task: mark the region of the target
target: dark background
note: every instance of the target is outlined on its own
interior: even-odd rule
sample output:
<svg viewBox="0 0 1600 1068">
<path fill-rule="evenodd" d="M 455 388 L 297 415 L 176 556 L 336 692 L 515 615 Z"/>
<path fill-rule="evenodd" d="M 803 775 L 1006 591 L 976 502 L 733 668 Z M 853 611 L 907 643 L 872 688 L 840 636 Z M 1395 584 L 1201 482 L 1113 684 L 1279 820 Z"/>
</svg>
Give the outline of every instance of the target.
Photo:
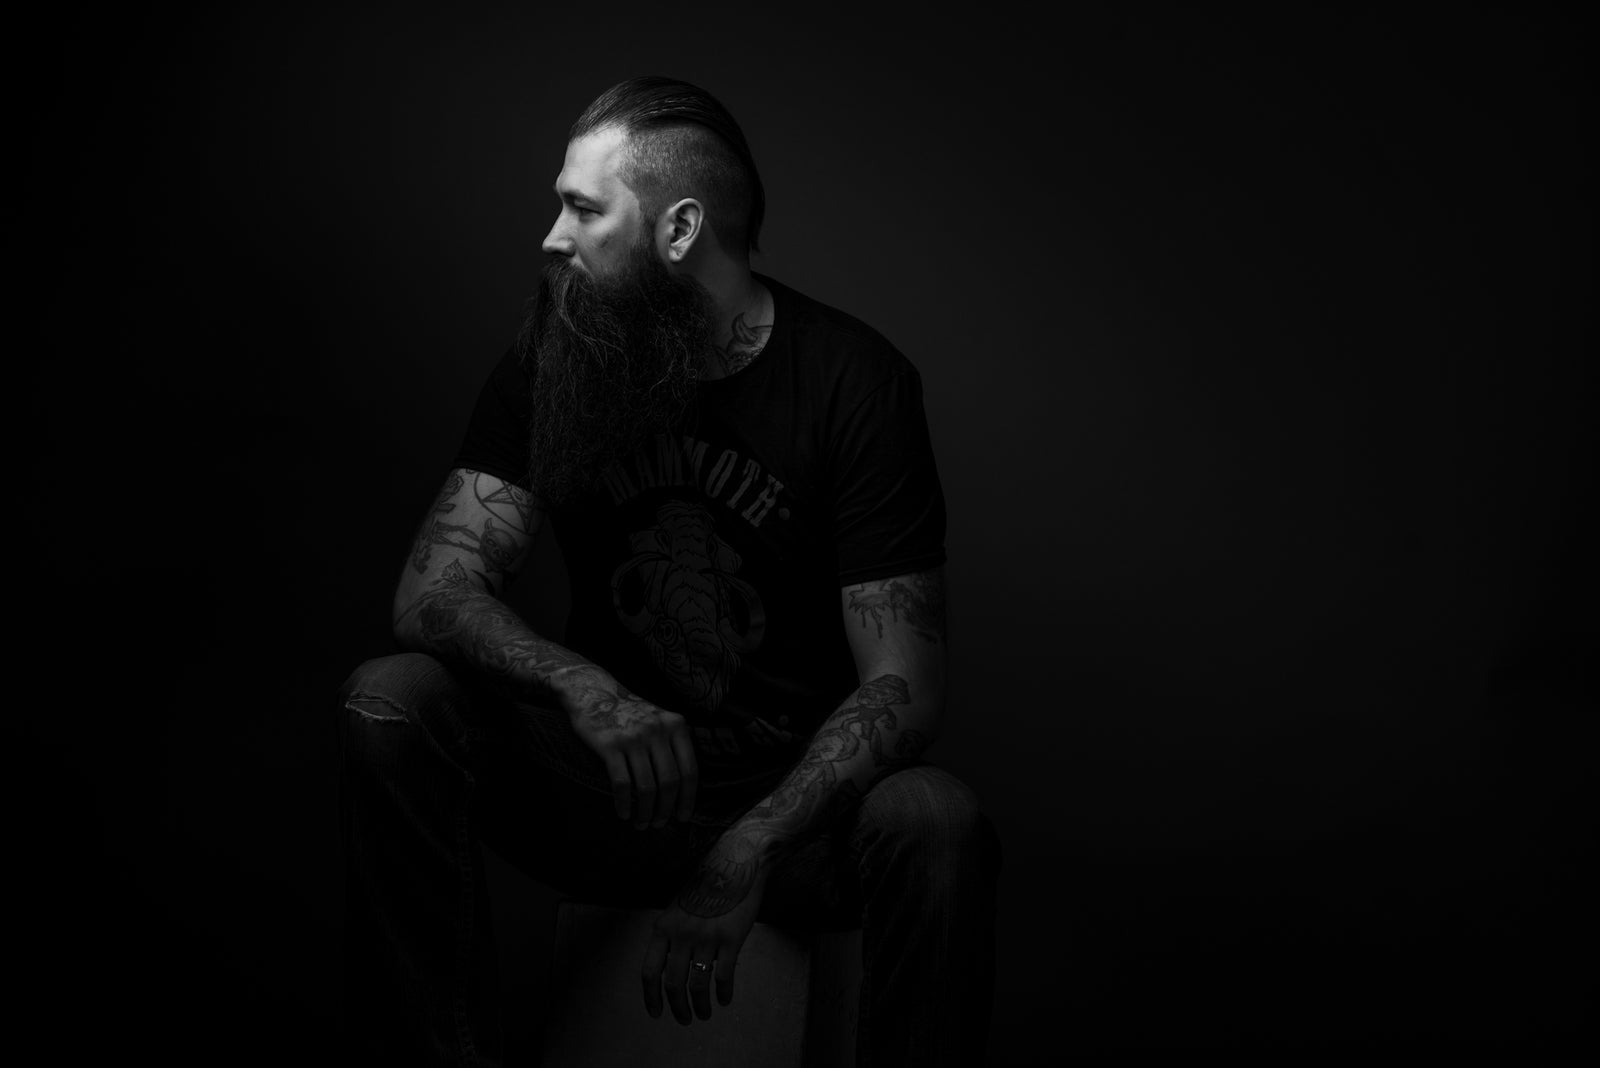
<svg viewBox="0 0 1600 1068">
<path fill-rule="evenodd" d="M 948 503 L 953 715 L 935 756 L 977 788 L 1006 842 L 994 1062 L 1122 1063 L 1169 1051 L 1224 1051 L 1243 1059 L 1529 1047 L 1576 1036 L 1589 1007 L 1593 924 L 1579 913 L 1578 857 L 1593 839 L 1579 799 L 1594 754 L 1578 705 L 1591 699 L 1577 617 L 1590 606 L 1587 358 L 1593 289 L 1588 38 L 1556 16 L 1179 18 L 1082 9 L 1049 25 L 992 4 L 952 22 L 815 6 L 804 15 L 669 5 L 295 13 L 262 4 L 214 14 L 72 14 L 13 43 L 33 66 L 14 94 L 26 195 L 13 202 L 26 411 L 18 465 L 21 697 L 9 717 L 16 866 L 25 981 L 64 1048 L 163 1051 L 162 1061 L 317 1060 L 337 1030 L 341 875 L 335 825 L 334 688 L 361 659 L 388 651 L 388 599 L 416 522 L 443 477 L 481 378 L 514 333 L 538 269 L 568 124 L 599 90 L 636 72 L 674 73 L 717 93 L 745 126 L 769 193 L 760 269 L 876 325 L 919 365 Z M 497 864 L 497 916 L 514 999 L 542 997 L 547 895 Z M 537 626 L 558 634 L 567 591 L 549 540 L 515 596 Z"/>
</svg>

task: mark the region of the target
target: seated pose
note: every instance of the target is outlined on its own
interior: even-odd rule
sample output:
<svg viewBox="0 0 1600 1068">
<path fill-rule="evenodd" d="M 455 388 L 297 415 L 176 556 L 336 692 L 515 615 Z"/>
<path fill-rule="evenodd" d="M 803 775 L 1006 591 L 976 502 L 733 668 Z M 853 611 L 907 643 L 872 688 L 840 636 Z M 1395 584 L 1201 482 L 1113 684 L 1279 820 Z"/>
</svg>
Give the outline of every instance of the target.
<svg viewBox="0 0 1600 1068">
<path fill-rule="evenodd" d="M 915 367 L 871 327 L 750 269 L 764 210 L 763 189 L 744 135 L 722 104 L 692 84 L 641 77 L 607 89 L 574 124 L 555 186 L 561 210 L 542 248 L 551 258 L 520 334 L 485 382 L 453 468 L 421 526 L 394 596 L 394 634 L 403 652 L 361 665 L 340 693 L 341 815 L 347 866 L 347 1028 L 357 1054 L 383 1064 L 500 1064 L 500 1002 L 480 846 L 484 843 L 540 881 L 581 900 L 660 910 L 649 943 L 639 947 L 643 1010 L 688 1024 L 735 997 L 738 953 L 756 920 L 813 929 L 862 927 L 864 967 L 857 1044 L 860 1065 L 981 1065 L 992 1003 L 998 838 L 966 785 L 926 760 L 945 709 L 944 508 Z M 562 644 L 538 635 L 501 599 L 548 521 L 568 567 L 572 606 Z"/>
</svg>

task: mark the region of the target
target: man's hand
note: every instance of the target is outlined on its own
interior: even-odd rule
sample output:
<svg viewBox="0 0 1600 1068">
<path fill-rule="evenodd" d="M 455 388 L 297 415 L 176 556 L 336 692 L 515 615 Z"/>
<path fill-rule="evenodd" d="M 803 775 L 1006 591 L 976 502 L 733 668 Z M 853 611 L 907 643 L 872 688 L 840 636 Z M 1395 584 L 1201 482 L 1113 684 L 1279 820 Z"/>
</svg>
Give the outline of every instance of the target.
<svg viewBox="0 0 1600 1068">
<path fill-rule="evenodd" d="M 684 716 L 661 709 L 618 686 L 592 689 L 569 713 L 571 724 L 582 741 L 603 758 L 612 787 L 614 803 L 619 819 L 632 819 L 635 828 L 663 827 L 674 816 L 685 822 L 693 812 L 698 782 L 697 764 L 691 738 Z"/>
<path fill-rule="evenodd" d="M 642 976 L 645 1007 L 653 1019 L 662 1015 L 663 985 L 675 1019 L 684 1026 L 691 1022 L 691 1011 L 703 1021 L 711 1018 L 711 986 L 714 975 L 718 1003 L 725 1007 L 732 1002 L 736 961 L 759 911 L 767 873 L 759 838 L 734 826 L 708 851 L 673 903 L 658 918 L 644 958 Z"/>
</svg>

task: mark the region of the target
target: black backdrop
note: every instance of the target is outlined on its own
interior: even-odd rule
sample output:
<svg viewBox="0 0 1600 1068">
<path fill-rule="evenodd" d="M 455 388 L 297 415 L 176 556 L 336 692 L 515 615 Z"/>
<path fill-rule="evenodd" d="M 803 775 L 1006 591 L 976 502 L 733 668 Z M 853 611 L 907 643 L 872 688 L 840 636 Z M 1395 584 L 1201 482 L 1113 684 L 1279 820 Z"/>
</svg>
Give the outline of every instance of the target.
<svg viewBox="0 0 1600 1068">
<path fill-rule="evenodd" d="M 1158 17 L 1082 8 L 1048 26 L 990 4 L 951 23 L 818 7 L 793 17 L 767 11 L 519 7 L 295 13 L 264 5 L 212 14 L 67 15 L 18 44 L 34 65 L 15 96 L 26 198 L 14 200 L 28 406 L 19 443 L 19 698 L 10 713 L 16 885 L 40 891 L 16 913 L 38 1002 L 60 1041 L 165 1050 L 164 1060 L 316 1059 L 337 1027 L 339 890 L 332 691 L 360 659 L 387 651 L 387 600 L 415 522 L 442 477 L 480 379 L 514 331 L 540 261 L 567 124 L 597 91 L 631 73 L 671 73 L 711 88 L 745 125 L 770 194 L 761 269 L 875 324 L 920 366 L 949 508 L 953 716 L 936 756 L 977 788 L 1006 844 L 994 1064 L 1037 1062 L 1036 1047 L 1094 1064 L 1187 1048 L 1261 1058 L 1536 1043 L 1576 1031 L 1588 999 L 1561 964 L 1586 954 L 1593 928 L 1576 915 L 1580 785 L 1592 757 L 1576 727 L 1587 684 L 1576 619 L 1590 587 L 1577 510 L 1589 480 L 1586 350 L 1592 289 L 1587 38 L 1558 18 Z M 544 898 L 497 867 L 503 945 L 516 998 L 540 998 Z M 538 626 L 558 633 L 566 599 L 558 552 L 547 543 L 516 597 Z"/>
</svg>

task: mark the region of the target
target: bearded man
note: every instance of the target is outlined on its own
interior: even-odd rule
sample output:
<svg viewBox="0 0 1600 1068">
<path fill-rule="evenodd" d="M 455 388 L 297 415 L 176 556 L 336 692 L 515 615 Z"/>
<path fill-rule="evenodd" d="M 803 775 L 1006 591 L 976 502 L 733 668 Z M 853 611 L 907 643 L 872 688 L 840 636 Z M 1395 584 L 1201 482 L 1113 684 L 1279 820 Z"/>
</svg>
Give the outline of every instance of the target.
<svg viewBox="0 0 1600 1068">
<path fill-rule="evenodd" d="M 661 911 L 641 955 L 643 1009 L 687 1024 L 732 1001 L 737 955 L 756 920 L 813 928 L 862 926 L 863 964 L 858 1064 L 982 1064 L 992 996 L 998 839 L 967 787 L 926 759 L 945 712 L 944 510 L 915 367 L 872 328 L 749 268 L 765 209 L 762 186 L 745 136 L 723 106 L 700 88 L 665 78 L 635 78 L 602 93 L 573 126 L 555 189 L 562 208 L 542 248 L 552 257 L 521 333 L 486 381 L 451 472 L 420 528 L 394 597 L 394 635 L 405 652 L 361 665 L 341 693 L 342 817 L 348 869 L 347 1022 L 362 1046 L 390 1063 L 498 1064 L 501 1042 L 480 843 L 567 895 Z M 554 530 L 569 572 L 572 608 L 561 644 L 536 633 L 500 599 L 546 524 Z"/>
</svg>

